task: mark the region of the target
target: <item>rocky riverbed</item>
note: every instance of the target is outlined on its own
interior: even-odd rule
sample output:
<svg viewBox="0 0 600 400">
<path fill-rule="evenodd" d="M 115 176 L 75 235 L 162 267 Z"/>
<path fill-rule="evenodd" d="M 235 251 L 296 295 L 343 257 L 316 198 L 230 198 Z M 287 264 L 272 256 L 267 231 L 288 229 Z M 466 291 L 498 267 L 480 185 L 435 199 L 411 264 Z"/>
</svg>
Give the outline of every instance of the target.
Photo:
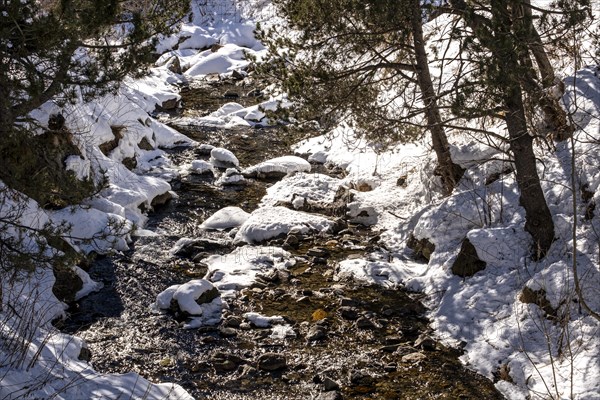
<svg viewBox="0 0 600 400">
<path fill-rule="evenodd" d="M 401 288 L 366 285 L 337 273 L 339 261 L 355 258 L 378 257 L 379 232 L 346 221 L 343 207 L 319 210 L 337 218 L 335 233 L 294 233 L 273 239 L 264 244 L 281 247 L 292 254 L 295 263 L 292 267 L 259 275 L 253 285 L 223 299 L 225 307 L 220 325 L 183 330 L 180 316 L 170 313 L 159 313 L 151 308 L 158 294 L 169 286 L 205 276 L 208 268 L 201 260 L 211 255 L 230 253 L 234 247 L 229 232 L 209 232 L 199 229 L 200 223 L 222 207 L 239 206 L 249 213 L 255 209 L 273 181 L 248 179 L 243 186 L 215 187 L 215 177 L 191 174 L 171 184 L 179 197 L 156 209 L 146 227 L 159 235 L 136 238 L 129 252 L 95 260 L 89 272 L 93 279 L 104 282 L 102 291 L 88 296 L 72 307 L 65 329 L 84 338 L 89 350 L 86 355 L 95 369 L 104 372 L 136 371 L 151 380 L 177 382 L 198 399 L 429 399 L 501 399 L 492 382 L 466 369 L 459 361 L 460 349 L 448 348 L 434 339 L 417 293 L 409 293 Z M 177 128 L 198 142 L 224 147 L 235 153 L 244 167 L 290 152 L 289 146 L 299 137 L 280 127 L 226 129 L 176 125 L 180 115 L 166 116 Z M 183 91 L 184 117 L 202 116 L 231 100 L 252 105 L 258 92 L 232 83 L 213 82 Z M 209 157 L 201 148 L 173 149 L 171 156 L 176 164 Z M 264 325 L 248 317 L 248 313 L 282 317 L 277 323 Z M 170 251 L 181 237 L 195 238 L 194 242 L 174 253 Z M 315 166 L 322 173 L 337 176 L 341 172 Z"/>
</svg>

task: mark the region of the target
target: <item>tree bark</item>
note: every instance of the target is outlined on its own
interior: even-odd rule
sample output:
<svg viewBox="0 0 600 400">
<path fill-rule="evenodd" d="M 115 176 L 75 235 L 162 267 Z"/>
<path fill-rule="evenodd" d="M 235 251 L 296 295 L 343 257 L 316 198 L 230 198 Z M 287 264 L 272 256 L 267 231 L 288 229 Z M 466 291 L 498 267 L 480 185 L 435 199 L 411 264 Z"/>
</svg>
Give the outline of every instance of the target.
<svg viewBox="0 0 600 400">
<path fill-rule="evenodd" d="M 434 151 L 436 154 L 438 165 L 435 172 L 441 177 L 445 196 L 451 194 L 464 172 L 463 168 L 453 162 L 451 157 L 448 140 L 443 127 L 441 115 L 440 115 L 433 84 L 429 69 L 428 59 L 425 47 L 425 43 L 422 26 L 421 8 L 417 2 L 413 8 L 413 14 L 411 20 L 411 26 L 415 56 L 416 70 L 418 84 L 422 95 L 427 123 L 427 127 L 430 132 Z"/>
<path fill-rule="evenodd" d="M 505 1 L 500 0 L 491 0 L 491 12 L 496 35 L 495 40 L 488 40 L 486 43 L 499 70 L 504 72 L 501 86 L 506 113 L 505 119 L 510 140 L 510 149 L 514 157 L 517 184 L 520 191 L 520 204 L 525 210 L 526 217 L 525 230 L 530 233 L 534 241 L 534 256 L 539 259 L 546 255 L 554 239 L 554 226 L 551 214 L 544 197 L 536 167 L 536 160 L 533 148 L 533 138 L 529 134 L 524 109 L 519 73 L 521 69 L 516 51 L 517 44 L 511 31 L 511 23 Z"/>
</svg>

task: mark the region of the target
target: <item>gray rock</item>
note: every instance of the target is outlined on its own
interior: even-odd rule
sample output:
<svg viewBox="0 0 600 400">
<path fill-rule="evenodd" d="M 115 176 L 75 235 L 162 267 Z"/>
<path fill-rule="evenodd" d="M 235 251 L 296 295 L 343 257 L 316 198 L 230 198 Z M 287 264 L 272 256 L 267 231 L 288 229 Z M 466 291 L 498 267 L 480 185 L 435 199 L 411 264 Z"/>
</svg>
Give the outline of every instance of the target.
<svg viewBox="0 0 600 400">
<path fill-rule="evenodd" d="M 325 392 L 320 394 L 317 398 L 317 400 L 341 400 L 344 398 L 343 397 L 339 392 L 335 391 L 328 391 L 330 392 Z"/>
<path fill-rule="evenodd" d="M 365 317 L 361 317 L 357 319 L 355 324 L 358 329 L 364 329 L 362 330 L 371 329 L 375 329 L 376 325 L 369 319 Z"/>
<path fill-rule="evenodd" d="M 266 371 L 275 371 L 287 368 L 287 361 L 285 356 L 281 354 L 275 353 L 265 353 L 259 357 L 257 364 L 258 369 Z"/>
<path fill-rule="evenodd" d="M 358 309 L 348 306 L 342 306 L 344 307 L 340 307 L 339 311 L 342 318 L 349 320 L 357 320 L 359 317 Z"/>
<path fill-rule="evenodd" d="M 323 385 L 326 392 L 338 390 L 340 389 L 340 387 L 338 383 L 332 379 L 326 376 L 322 378 L 322 381 Z"/>
<path fill-rule="evenodd" d="M 414 344 L 415 347 L 423 349 L 423 350 L 432 351 L 436 349 L 436 341 L 427 335 L 425 334 L 421 334 L 417 339 Z"/>
<path fill-rule="evenodd" d="M 465 238 L 462 243 L 460 251 L 451 269 L 454 274 L 461 277 L 469 277 L 486 268 L 486 263 L 479 258 L 475 248 L 468 239 Z"/>
<path fill-rule="evenodd" d="M 310 328 L 305 338 L 309 341 L 317 341 L 325 339 L 327 335 L 326 330 L 324 326 L 315 325 Z"/>
</svg>

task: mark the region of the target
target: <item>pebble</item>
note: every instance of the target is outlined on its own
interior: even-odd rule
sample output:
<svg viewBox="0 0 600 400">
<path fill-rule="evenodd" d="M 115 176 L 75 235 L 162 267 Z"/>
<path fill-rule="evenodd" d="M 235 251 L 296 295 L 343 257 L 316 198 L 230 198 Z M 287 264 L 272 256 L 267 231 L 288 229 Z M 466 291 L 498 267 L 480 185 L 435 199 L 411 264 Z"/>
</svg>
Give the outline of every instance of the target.
<svg viewBox="0 0 600 400">
<path fill-rule="evenodd" d="M 305 338 L 309 341 L 316 341 L 324 339 L 327 335 L 325 327 L 317 325 L 311 327 L 308 332 Z"/>
<path fill-rule="evenodd" d="M 323 385 L 326 392 L 338 390 L 340 389 L 340 387 L 338 383 L 332 379 L 326 376 L 322 379 L 322 381 Z"/>
<path fill-rule="evenodd" d="M 356 320 L 355 324 L 358 329 L 372 329 L 376 328 L 376 326 L 372 321 L 365 317 L 360 317 L 360 318 Z"/>
<path fill-rule="evenodd" d="M 342 400 L 343 398 L 341 394 L 339 392 L 335 391 L 331 391 L 329 392 L 325 392 L 320 394 L 317 398 L 317 400 Z"/>
<path fill-rule="evenodd" d="M 230 327 L 221 327 L 220 329 L 219 327 L 219 332 L 220 336 L 227 338 L 237 336 L 237 333 L 235 329 Z"/>
<path fill-rule="evenodd" d="M 281 369 L 285 369 L 287 366 L 287 362 L 286 357 L 282 355 L 277 353 L 265 353 L 259 357 L 257 364 L 258 369 L 266 371 L 276 371 Z"/>
<path fill-rule="evenodd" d="M 339 310 L 342 317 L 343 318 L 349 320 L 356 320 L 359 318 L 358 309 L 348 306 L 341 306 Z"/>
</svg>

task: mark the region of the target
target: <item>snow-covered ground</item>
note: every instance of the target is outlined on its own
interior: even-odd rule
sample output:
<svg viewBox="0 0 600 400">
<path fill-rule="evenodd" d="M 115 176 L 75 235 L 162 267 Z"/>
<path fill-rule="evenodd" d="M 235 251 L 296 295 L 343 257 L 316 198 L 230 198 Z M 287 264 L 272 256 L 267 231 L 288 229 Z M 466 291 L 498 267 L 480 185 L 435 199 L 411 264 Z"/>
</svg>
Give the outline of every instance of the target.
<svg viewBox="0 0 600 400">
<path fill-rule="evenodd" d="M 595 144 L 599 139 L 600 80 L 595 69 L 588 68 L 565 80 L 567 89 L 564 99 L 579 128 L 575 134 L 576 189 L 572 191 L 571 174 L 572 149 L 567 142 L 557 144 L 556 153 L 540 153 L 539 171 L 556 227 L 557 240 L 544 260 L 536 262 L 529 258 L 531 239 L 524 231 L 524 212 L 518 204 L 518 191 L 511 173 L 486 186 L 486 178 L 506 169 L 501 154 L 456 132 L 451 138 L 454 156 L 468 171 L 451 197 L 443 198 L 438 194 L 440 185 L 433 173 L 434 159 L 426 139 L 420 144 L 398 145 L 382 153 L 357 137 L 348 126 L 341 126 L 330 135 L 310 139 L 294 146 L 297 154 L 310 155 L 309 160 L 343 168 L 347 176 L 342 180 L 309 173 L 310 166 L 292 157 L 248 168 L 248 174 L 258 171 L 296 172 L 270 188 L 259 209 L 250 215 L 229 208 L 205 222 L 207 229 L 238 228 L 235 241 L 250 244 L 293 231 L 326 231 L 334 224 L 330 219 L 276 206 L 282 200 L 299 209 L 305 201 L 331 203 L 340 185 L 347 187 L 355 196 L 348 206 L 349 217 L 383 232 L 382 239 L 390 253 L 369 254 L 369 259 L 341 261 L 338 274 L 388 286 L 400 285 L 426 294 L 430 317 L 437 336 L 447 343 L 464 347 L 463 363 L 491 379 L 503 367 L 513 381 L 501 380 L 495 385 L 508 399 L 552 398 L 600 399 L 600 323 L 582 310 L 574 291 L 574 247 L 583 296 L 593 310 L 600 311 L 599 237 L 600 217 L 583 218 L 589 200 L 582 201 L 580 188 L 585 185 L 596 204 L 600 199 L 600 159 Z M 148 115 L 158 107 L 180 100 L 175 84 L 215 74 L 228 75 L 247 66 L 246 52 L 259 59 L 266 49 L 253 36 L 254 21 L 268 21 L 273 11 L 269 1 L 255 0 L 244 2 L 209 2 L 204 7 L 193 1 L 194 18 L 183 26 L 179 34 L 161 41 L 162 56 L 147 78 L 126 81 L 119 93 L 90 102 L 61 107 L 49 102 L 32 115 L 44 126 L 52 113 L 62 112 L 83 156 L 68 163 L 80 178 L 98 179 L 105 172 L 109 185 L 97 196 L 76 207 L 55 211 L 42 210 L 33 200 L 25 200 L 25 211 L 18 214 L 17 223 L 35 228 L 64 222 L 72 225 L 70 242 L 84 252 L 106 252 L 125 249 L 132 228 L 143 228 L 153 198 L 170 191 L 169 180 L 181 172 L 174 168 L 161 148 L 199 145 Z M 85 344 L 78 338 L 57 332 L 49 322 L 65 313 L 64 305 L 51 293 L 54 277 L 50 268 L 38 268 L 34 273 L 2 278 L 0 312 L 0 398 L 119 398 L 190 398 L 179 385 L 151 383 L 134 373 L 123 375 L 103 375 L 92 370 L 87 362 L 79 359 Z M 209 266 L 208 278 L 223 294 L 249 286 L 256 275 L 272 268 L 286 268 L 294 263 L 289 253 L 279 248 L 246 245 L 225 256 L 215 256 L 204 260 Z M 270 123 L 262 111 L 288 104 L 283 96 L 267 99 L 261 106 L 246 108 L 233 102 L 194 123 L 224 127 Z M 217 319 L 220 297 L 205 310 L 197 310 L 192 300 L 209 287 L 205 281 L 164 289 L 158 308 L 167 308 L 173 298 L 193 315 L 207 314 Z M 487 267 L 470 277 L 460 278 L 450 272 L 464 238 L 468 238 Z M 428 263 L 414 262 L 405 245 L 411 233 L 436 245 Z M 239 160 L 226 149 L 213 149 L 211 163 L 194 162 L 188 170 L 207 173 L 220 161 L 239 167 Z M 524 302 L 523 290 L 542 291 L 556 314 L 551 321 L 538 305 Z M 277 318 L 251 314 L 245 317 L 256 324 L 282 323 Z M 0 209 L 0 219 L 11 215 L 17 204 L 5 200 Z M 116 139 L 117 131 L 121 138 L 107 155 L 99 146 Z M 121 162 L 134 156 L 138 164 L 132 172 Z M 171 71 L 176 56 L 182 74 Z M 85 280 L 85 290 L 94 290 L 94 283 Z M 32 246 L 37 246 L 34 237 L 22 238 Z M 571 202 L 574 192 L 578 195 L 575 210 Z"/>
</svg>

